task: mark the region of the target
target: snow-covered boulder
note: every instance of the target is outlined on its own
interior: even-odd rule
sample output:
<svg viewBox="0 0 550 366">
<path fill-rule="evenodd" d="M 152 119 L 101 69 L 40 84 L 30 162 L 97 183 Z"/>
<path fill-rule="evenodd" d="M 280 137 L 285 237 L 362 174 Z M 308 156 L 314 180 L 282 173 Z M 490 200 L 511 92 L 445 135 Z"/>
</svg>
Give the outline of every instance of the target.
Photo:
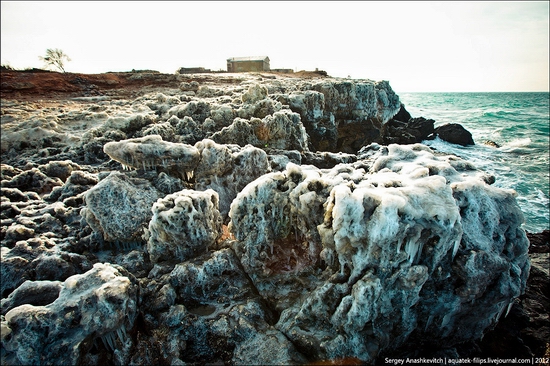
<svg viewBox="0 0 550 366">
<path fill-rule="evenodd" d="M 93 349 L 95 354 L 106 351 L 118 353 L 120 363 L 126 363 L 125 358 L 132 346 L 132 339 L 127 334 L 132 328 L 137 315 L 138 285 L 134 277 L 121 267 L 108 264 L 97 263 L 86 273 L 69 277 L 63 284 L 58 297 L 48 305 L 40 306 L 24 304 L 11 309 L 5 316 L 5 321 L 2 321 L 2 344 L 7 354 L 1 356 L 10 364 L 28 365 L 35 364 L 64 364 L 73 365 L 84 363 L 83 358 Z"/>
<path fill-rule="evenodd" d="M 222 220 L 218 208 L 218 194 L 210 189 L 205 191 L 183 190 L 159 199 L 152 206 L 153 215 L 149 223 L 147 249 L 152 262 L 175 260 L 183 261 L 205 252 L 209 246 L 213 245 L 221 233 Z"/>
<path fill-rule="evenodd" d="M 521 225 L 524 219 L 512 192 L 487 185 L 483 175 L 466 162 L 456 157 L 436 155 L 427 146 L 416 144 L 408 146 L 392 145 L 377 150 L 365 160 L 350 164 L 340 164 L 329 170 L 289 164 L 286 170 L 265 175 L 246 186 L 233 202 L 230 212 L 230 228 L 237 240 L 235 248 L 245 269 L 263 297 L 282 314 L 276 326 L 296 345 L 328 359 L 355 357 L 368 362 L 384 351 L 399 347 L 416 330 L 416 336 L 429 335 L 440 344 L 451 345 L 481 337 L 484 330 L 495 322 L 524 290 L 529 269 L 527 253 L 528 242 Z"/>
</svg>

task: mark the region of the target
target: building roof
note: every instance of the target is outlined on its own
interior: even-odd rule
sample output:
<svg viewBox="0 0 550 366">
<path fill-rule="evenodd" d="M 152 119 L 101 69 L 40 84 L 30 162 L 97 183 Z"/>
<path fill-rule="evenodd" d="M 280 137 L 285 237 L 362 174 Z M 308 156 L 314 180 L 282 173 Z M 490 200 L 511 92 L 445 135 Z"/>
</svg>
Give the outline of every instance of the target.
<svg viewBox="0 0 550 366">
<path fill-rule="evenodd" d="M 267 58 L 267 61 L 269 61 L 269 57 L 267 56 L 250 56 L 246 57 L 233 57 L 226 60 L 229 61 L 234 62 L 251 61 L 265 61 Z"/>
</svg>

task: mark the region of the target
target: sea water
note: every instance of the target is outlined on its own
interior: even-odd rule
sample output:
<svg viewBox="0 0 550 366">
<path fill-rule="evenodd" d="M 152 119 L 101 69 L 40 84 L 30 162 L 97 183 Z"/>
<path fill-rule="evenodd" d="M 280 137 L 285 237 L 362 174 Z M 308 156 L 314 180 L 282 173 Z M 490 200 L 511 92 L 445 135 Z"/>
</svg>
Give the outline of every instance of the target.
<svg viewBox="0 0 550 366">
<path fill-rule="evenodd" d="M 458 123 L 472 133 L 475 145 L 467 147 L 447 143 L 439 139 L 422 142 L 438 151 L 456 155 L 470 161 L 478 168 L 495 176 L 496 180 L 494 186 L 514 190 L 518 193 L 517 200 L 525 216 L 524 229 L 530 232 L 539 232 L 550 227 L 549 185 L 549 136 L 550 94 L 546 92 L 523 93 L 398 93 L 401 101 L 412 116 L 435 119 L 435 127 L 449 123 Z M 500 147 L 491 146 L 486 141 L 492 141 Z"/>
</svg>

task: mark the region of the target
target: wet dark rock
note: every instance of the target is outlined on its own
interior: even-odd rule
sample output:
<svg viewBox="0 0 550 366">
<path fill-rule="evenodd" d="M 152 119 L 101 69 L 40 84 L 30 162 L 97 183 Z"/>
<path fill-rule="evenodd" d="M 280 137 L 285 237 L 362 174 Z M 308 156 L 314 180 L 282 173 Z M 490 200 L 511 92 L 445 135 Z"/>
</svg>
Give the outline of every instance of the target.
<svg viewBox="0 0 550 366">
<path fill-rule="evenodd" d="M 450 143 L 456 144 L 464 146 L 475 145 L 474 141 L 470 132 L 465 129 L 462 125 L 454 123 L 450 123 L 437 127 L 434 132 L 441 139 Z"/>
<path fill-rule="evenodd" d="M 357 156 L 353 154 L 340 153 L 322 152 L 307 152 L 302 155 L 302 164 L 306 164 L 313 165 L 321 169 L 332 168 L 337 164 L 346 163 L 352 163 L 357 160 Z"/>
<path fill-rule="evenodd" d="M 412 118 L 405 122 L 394 119 L 390 120 L 383 126 L 382 133 L 382 139 L 385 144 L 397 143 L 398 144 L 407 144 L 420 143 L 421 141 L 433 138 L 434 128 L 434 120 L 418 117 L 420 118 Z"/>
<path fill-rule="evenodd" d="M 483 144 L 488 146 L 496 148 L 500 148 L 501 146 L 497 143 L 491 140 L 487 140 L 483 142 Z"/>
<path fill-rule="evenodd" d="M 531 233 L 527 232 L 527 236 L 530 242 L 529 253 L 550 253 L 550 230 L 545 230 L 539 233 Z"/>
<path fill-rule="evenodd" d="M 408 122 L 412 117 L 408 111 L 406 109 L 404 104 L 402 103 L 401 102 L 401 106 L 397 114 L 393 116 L 393 118 L 391 119 L 403 122 Z"/>
</svg>

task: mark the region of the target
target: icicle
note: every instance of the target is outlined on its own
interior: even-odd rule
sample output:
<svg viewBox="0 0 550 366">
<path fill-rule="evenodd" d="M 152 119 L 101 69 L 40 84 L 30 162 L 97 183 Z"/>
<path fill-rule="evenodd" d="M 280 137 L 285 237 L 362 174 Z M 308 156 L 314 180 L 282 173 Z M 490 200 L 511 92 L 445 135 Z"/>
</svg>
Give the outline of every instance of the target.
<svg viewBox="0 0 550 366">
<path fill-rule="evenodd" d="M 508 305 L 507 310 L 505 315 L 505 319 L 507 317 L 514 303 L 513 299 Z"/>
<path fill-rule="evenodd" d="M 400 252 L 403 241 L 403 238 L 401 238 L 398 243 L 397 250 L 396 249 L 396 254 L 398 254 Z"/>
<path fill-rule="evenodd" d="M 425 330 L 426 332 L 428 328 L 431 324 L 433 320 L 433 317 L 435 316 L 431 315 L 428 318 L 425 328 Z"/>
<path fill-rule="evenodd" d="M 110 332 L 101 337 L 101 338 L 106 348 L 111 349 L 109 350 L 113 351 L 116 349 L 115 344 L 114 335 L 113 337 L 113 332 Z"/>
<path fill-rule="evenodd" d="M 190 181 L 193 176 L 193 172 L 191 171 L 186 171 L 185 173 L 188 181 Z"/>
<path fill-rule="evenodd" d="M 498 313 L 496 317 L 496 321 L 497 323 L 504 312 L 505 307 L 503 306 L 499 312 Z"/>
<path fill-rule="evenodd" d="M 443 317 L 441 325 L 440 329 L 441 328 L 442 328 L 446 327 L 449 323 L 451 319 L 451 314 L 447 314 Z"/>
<path fill-rule="evenodd" d="M 460 240 L 457 239 L 454 244 L 452 258 L 453 260 L 458 251 L 460 243 Z"/>
<path fill-rule="evenodd" d="M 109 349 L 109 346 L 104 336 L 102 336 L 100 337 L 105 347 L 105 348 Z"/>
<path fill-rule="evenodd" d="M 118 337 L 120 341 L 120 342 L 124 344 L 124 338 L 122 332 L 120 328 L 117 328 L 116 331 Z"/>
</svg>

